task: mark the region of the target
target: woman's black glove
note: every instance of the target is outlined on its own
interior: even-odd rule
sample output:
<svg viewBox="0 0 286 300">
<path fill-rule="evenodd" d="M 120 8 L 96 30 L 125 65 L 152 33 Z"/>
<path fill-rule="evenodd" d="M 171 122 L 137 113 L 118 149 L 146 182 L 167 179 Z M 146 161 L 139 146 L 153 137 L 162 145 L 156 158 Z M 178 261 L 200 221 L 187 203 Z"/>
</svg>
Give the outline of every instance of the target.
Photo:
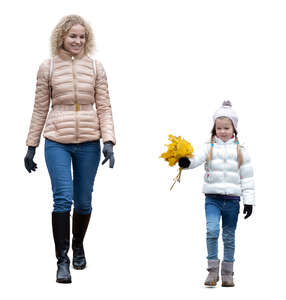
<svg viewBox="0 0 286 300">
<path fill-rule="evenodd" d="M 35 154 L 36 148 L 37 147 L 29 146 L 28 145 L 28 150 L 26 155 L 24 159 L 25 167 L 30 174 L 32 170 L 33 171 L 36 171 L 37 167 L 37 165 L 33 160 Z"/>
<path fill-rule="evenodd" d="M 113 143 L 110 141 L 108 141 L 104 143 L 103 153 L 105 158 L 102 163 L 103 164 L 105 164 L 109 159 L 109 167 L 112 168 L 113 168 L 115 160 L 114 158 L 113 147 Z"/>
<path fill-rule="evenodd" d="M 251 216 L 252 212 L 253 206 L 248 204 L 244 204 L 244 207 L 243 214 L 246 214 L 244 218 L 246 219 Z"/>
<path fill-rule="evenodd" d="M 189 159 L 187 157 L 183 157 L 179 159 L 179 166 L 182 168 L 187 168 L 189 167 L 191 163 Z"/>
</svg>

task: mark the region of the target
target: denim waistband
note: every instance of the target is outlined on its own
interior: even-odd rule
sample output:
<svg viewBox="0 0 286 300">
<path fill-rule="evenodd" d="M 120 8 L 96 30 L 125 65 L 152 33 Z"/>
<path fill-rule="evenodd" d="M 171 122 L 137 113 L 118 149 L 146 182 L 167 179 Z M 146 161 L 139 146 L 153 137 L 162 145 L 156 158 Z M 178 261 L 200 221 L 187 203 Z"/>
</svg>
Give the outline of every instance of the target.
<svg viewBox="0 0 286 300">
<path fill-rule="evenodd" d="M 236 200 L 240 201 L 240 196 L 231 195 L 215 194 L 205 194 L 205 196 L 215 199 L 224 200 Z"/>
</svg>

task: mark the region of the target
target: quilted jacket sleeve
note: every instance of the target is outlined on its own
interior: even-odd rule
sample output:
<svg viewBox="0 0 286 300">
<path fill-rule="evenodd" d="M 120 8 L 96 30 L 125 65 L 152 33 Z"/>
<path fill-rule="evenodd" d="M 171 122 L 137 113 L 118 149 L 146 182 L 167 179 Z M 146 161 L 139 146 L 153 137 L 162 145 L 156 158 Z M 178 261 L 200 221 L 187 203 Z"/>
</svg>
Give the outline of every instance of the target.
<svg viewBox="0 0 286 300">
<path fill-rule="evenodd" d="M 191 165 L 190 163 L 189 169 L 192 169 L 197 167 L 206 162 L 207 158 L 210 148 L 210 143 L 206 143 L 201 149 L 200 148 L 196 154 L 196 151 L 194 157 L 190 159 Z"/>
<path fill-rule="evenodd" d="M 255 205 L 255 188 L 254 183 L 253 170 L 250 159 L 249 155 L 243 146 L 242 148 L 241 146 L 243 158 L 243 163 L 240 168 L 240 178 L 242 194 L 244 204 Z"/>
<path fill-rule="evenodd" d="M 40 66 L 37 75 L 36 92 L 34 106 L 28 136 L 26 142 L 26 146 L 33 146 L 37 147 L 39 145 L 42 131 L 45 124 L 46 119 L 49 109 L 50 104 L 49 83 L 49 78 L 50 60 L 45 60 Z"/>
<path fill-rule="evenodd" d="M 100 125 L 101 136 L 104 142 L 111 141 L 115 145 L 116 141 L 114 131 L 114 126 L 113 122 L 112 111 L 110 103 L 110 99 L 108 90 L 108 86 L 106 74 L 104 68 L 100 62 L 96 61 L 96 70 L 95 93 L 95 101 L 97 112 L 98 117 Z"/>
</svg>

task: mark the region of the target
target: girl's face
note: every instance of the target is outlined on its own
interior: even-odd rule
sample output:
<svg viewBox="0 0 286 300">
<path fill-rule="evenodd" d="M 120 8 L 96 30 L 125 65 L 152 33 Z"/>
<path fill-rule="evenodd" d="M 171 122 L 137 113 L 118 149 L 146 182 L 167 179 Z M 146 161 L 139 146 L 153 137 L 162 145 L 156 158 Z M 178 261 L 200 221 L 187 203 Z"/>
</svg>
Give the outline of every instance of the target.
<svg viewBox="0 0 286 300">
<path fill-rule="evenodd" d="M 80 53 L 84 47 L 85 45 L 86 40 L 85 33 L 85 29 L 82 25 L 78 24 L 77 24 L 73 26 L 72 26 L 67 35 L 65 36 L 63 45 L 64 49 L 71 53 L 72 55 L 76 55 Z"/>
<path fill-rule="evenodd" d="M 229 118 L 217 118 L 215 122 L 215 126 L 216 136 L 225 142 L 233 137 L 234 133 L 234 130 L 232 122 Z"/>
</svg>

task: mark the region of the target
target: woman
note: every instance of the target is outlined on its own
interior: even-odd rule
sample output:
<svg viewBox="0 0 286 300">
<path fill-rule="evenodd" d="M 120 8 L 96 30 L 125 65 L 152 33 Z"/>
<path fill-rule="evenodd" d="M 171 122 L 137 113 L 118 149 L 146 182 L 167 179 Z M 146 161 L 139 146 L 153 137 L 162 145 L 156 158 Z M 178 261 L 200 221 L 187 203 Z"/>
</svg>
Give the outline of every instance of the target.
<svg viewBox="0 0 286 300">
<path fill-rule="evenodd" d="M 112 169 L 114 164 L 113 147 L 115 140 L 112 113 L 110 104 L 106 74 L 101 63 L 93 60 L 88 56 L 93 48 L 93 36 L 92 29 L 87 22 L 78 15 L 70 15 L 63 18 L 55 28 L 51 37 L 52 59 L 46 60 L 40 65 L 38 73 L 34 109 L 26 143 L 28 150 L 25 159 L 25 166 L 28 172 L 35 171 L 37 167 L 33 160 L 35 149 L 39 144 L 44 125 L 45 149 L 45 158 L 51 181 L 53 193 L 54 206 L 52 214 L 52 223 L 58 268 L 57 273 L 57 283 L 71 283 L 71 277 L 69 268 L 70 262 L 68 255 L 70 240 L 70 213 L 72 202 L 74 205 L 72 229 L 73 268 L 78 269 L 85 269 L 86 261 L 83 246 L 83 241 L 88 225 L 92 209 L 91 202 L 94 181 L 100 159 L 100 137 L 104 144 L 103 153 L 105 157 L 103 164 L 109 160 L 109 165 Z M 52 101 L 52 106 L 49 113 L 50 97 Z M 71 172 L 71 164 L 73 168 L 73 179 Z"/>
</svg>

